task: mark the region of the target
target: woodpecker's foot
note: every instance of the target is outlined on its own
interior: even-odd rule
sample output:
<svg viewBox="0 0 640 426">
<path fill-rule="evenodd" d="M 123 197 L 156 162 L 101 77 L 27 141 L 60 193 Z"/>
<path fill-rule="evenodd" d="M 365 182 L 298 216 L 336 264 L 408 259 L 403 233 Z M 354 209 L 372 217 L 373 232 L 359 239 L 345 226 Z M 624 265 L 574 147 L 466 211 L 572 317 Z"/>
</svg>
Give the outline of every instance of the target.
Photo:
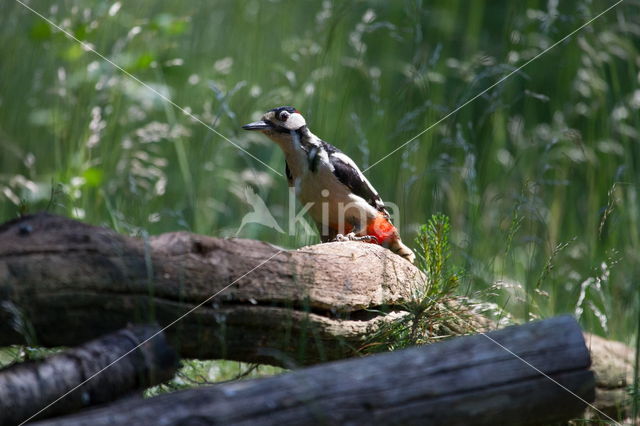
<svg viewBox="0 0 640 426">
<path fill-rule="evenodd" d="M 373 242 L 378 243 L 377 237 L 369 235 L 361 236 L 359 237 L 355 235 L 356 234 L 352 232 L 345 235 L 341 234 L 337 234 L 334 240 L 332 240 L 336 242 L 355 241 Z"/>
</svg>

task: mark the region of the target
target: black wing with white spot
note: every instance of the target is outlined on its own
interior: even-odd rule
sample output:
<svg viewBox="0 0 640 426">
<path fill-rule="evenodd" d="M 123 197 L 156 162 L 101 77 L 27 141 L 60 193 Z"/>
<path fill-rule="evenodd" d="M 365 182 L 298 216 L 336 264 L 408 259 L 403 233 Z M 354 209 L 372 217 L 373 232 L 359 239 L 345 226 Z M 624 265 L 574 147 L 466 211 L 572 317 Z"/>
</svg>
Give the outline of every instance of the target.
<svg viewBox="0 0 640 426">
<path fill-rule="evenodd" d="M 323 147 L 327 152 L 330 162 L 334 169 L 334 174 L 342 184 L 346 186 L 355 194 L 365 199 L 368 203 L 379 211 L 386 213 L 384 204 L 377 192 L 372 186 L 368 180 L 359 169 L 353 160 L 343 153 L 337 148 L 330 144 L 322 141 Z"/>
</svg>

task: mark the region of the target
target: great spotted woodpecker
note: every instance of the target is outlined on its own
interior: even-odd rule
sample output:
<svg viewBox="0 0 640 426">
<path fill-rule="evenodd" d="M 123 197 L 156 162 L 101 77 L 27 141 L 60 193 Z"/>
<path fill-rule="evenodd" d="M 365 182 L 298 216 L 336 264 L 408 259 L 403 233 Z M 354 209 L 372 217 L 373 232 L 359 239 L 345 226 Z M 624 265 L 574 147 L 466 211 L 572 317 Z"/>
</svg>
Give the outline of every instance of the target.
<svg viewBox="0 0 640 426">
<path fill-rule="evenodd" d="M 286 105 L 267 111 L 261 120 L 244 125 L 242 129 L 260 131 L 277 143 L 284 152 L 286 165 L 285 170 L 289 186 L 294 188 L 296 195 L 303 205 L 310 206 L 308 211 L 318 227 L 323 242 L 333 241 L 360 240 L 380 244 L 413 263 L 415 259 L 414 253 L 401 241 L 398 231 L 392 223 L 383 202 L 376 191 L 352 159 L 332 145 L 320 139 L 309 130 L 305 118 L 294 108 Z"/>
</svg>

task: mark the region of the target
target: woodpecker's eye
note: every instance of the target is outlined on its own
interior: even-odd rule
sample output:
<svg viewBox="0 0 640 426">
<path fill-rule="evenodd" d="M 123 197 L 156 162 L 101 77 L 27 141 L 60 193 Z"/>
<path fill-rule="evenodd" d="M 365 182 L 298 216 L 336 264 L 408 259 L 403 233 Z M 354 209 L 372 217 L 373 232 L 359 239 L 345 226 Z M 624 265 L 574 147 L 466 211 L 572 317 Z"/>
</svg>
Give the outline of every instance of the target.
<svg viewBox="0 0 640 426">
<path fill-rule="evenodd" d="M 285 122 L 288 118 L 291 115 L 286 111 L 281 111 L 278 116 L 278 120 Z"/>
</svg>

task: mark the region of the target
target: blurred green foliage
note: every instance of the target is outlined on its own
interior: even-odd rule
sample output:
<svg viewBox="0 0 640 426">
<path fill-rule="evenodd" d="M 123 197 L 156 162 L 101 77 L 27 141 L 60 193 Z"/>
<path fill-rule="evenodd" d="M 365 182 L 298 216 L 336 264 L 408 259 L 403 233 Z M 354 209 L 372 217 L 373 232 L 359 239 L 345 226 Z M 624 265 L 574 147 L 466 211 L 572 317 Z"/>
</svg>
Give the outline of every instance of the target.
<svg viewBox="0 0 640 426">
<path fill-rule="evenodd" d="M 406 241 L 411 241 L 433 212 L 441 211 L 451 219 L 451 260 L 467 272 L 458 286 L 463 295 L 481 295 L 521 319 L 574 311 L 586 328 L 629 342 L 637 333 L 640 260 L 640 213 L 638 204 L 640 97 L 640 2 L 628 0 L 366 173 L 384 198 L 400 206 L 399 226 Z M 463 0 L 409 1 L 162 1 L 32 0 L 30 6 L 278 171 L 283 169 L 283 155 L 263 136 L 241 131 L 240 126 L 272 107 L 288 104 L 302 110 L 315 133 L 344 150 L 364 169 L 609 6 L 609 1 L 471 1 Z M 7 220 L 24 211 L 49 210 L 136 235 L 182 229 L 219 236 L 234 236 L 244 213 L 251 211 L 244 198 L 246 185 L 266 200 L 283 229 L 288 209 L 286 181 L 57 30 L 16 2 L 6 1 L 0 19 L 0 219 Z M 292 248 L 318 241 L 317 236 L 303 231 L 292 237 L 258 225 L 247 225 L 239 236 L 264 240 Z"/>
</svg>

